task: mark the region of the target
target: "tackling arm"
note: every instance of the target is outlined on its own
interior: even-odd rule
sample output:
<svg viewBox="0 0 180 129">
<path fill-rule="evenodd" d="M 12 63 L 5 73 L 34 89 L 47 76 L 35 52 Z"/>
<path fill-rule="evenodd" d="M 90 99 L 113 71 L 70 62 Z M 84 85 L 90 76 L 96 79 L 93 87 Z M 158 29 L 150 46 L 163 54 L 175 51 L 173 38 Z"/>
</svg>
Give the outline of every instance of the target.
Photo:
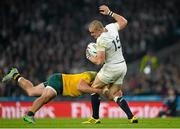
<svg viewBox="0 0 180 129">
<path fill-rule="evenodd" d="M 85 81 L 81 79 L 79 83 L 77 88 L 80 92 L 87 93 L 96 93 L 101 94 L 102 93 L 102 89 L 98 89 L 90 87 L 87 83 L 86 81 L 85 83 Z"/>
</svg>

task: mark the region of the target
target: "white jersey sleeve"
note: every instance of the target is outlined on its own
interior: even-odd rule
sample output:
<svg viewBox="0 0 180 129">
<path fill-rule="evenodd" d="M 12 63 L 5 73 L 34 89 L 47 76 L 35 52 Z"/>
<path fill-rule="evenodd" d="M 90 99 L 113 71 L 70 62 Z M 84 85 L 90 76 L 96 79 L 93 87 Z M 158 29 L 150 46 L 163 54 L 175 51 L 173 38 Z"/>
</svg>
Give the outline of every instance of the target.
<svg viewBox="0 0 180 129">
<path fill-rule="evenodd" d="M 108 46 L 107 42 L 101 37 L 102 38 L 98 38 L 96 42 L 96 47 L 97 51 L 105 51 L 105 48 L 109 47 Z"/>
<path fill-rule="evenodd" d="M 107 32 L 104 32 L 98 37 L 96 42 L 97 46 L 97 51 L 105 51 L 106 55 L 105 63 L 117 63 L 125 60 L 124 59 L 122 52 L 121 44 L 118 31 L 120 27 L 119 27 L 118 23 L 112 23 L 107 25 L 106 26 Z"/>
<path fill-rule="evenodd" d="M 120 31 L 120 27 L 118 23 L 117 22 L 115 23 L 114 24 L 118 31 L 119 29 Z"/>
</svg>

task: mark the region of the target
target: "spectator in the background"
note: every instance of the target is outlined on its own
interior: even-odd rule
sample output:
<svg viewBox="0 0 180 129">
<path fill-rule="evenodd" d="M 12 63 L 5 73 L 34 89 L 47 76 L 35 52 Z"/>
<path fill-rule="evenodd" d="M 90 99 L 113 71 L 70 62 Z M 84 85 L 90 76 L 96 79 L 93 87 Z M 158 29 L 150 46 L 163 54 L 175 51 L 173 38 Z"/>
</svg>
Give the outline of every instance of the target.
<svg viewBox="0 0 180 129">
<path fill-rule="evenodd" d="M 150 74 L 157 69 L 158 65 L 158 60 L 157 56 L 153 53 L 154 52 L 150 50 L 146 52 L 148 53 L 147 54 L 143 56 L 143 57 L 140 64 L 140 72 L 146 74 Z"/>
<path fill-rule="evenodd" d="M 100 1 L 86 0 L 67 0 L 64 2 L 61 0 L 38 0 L 34 1 L 2 0 L 0 2 L 0 52 L 1 50 L 0 59 L 0 67 L 2 70 L 1 75 L 7 72 L 8 67 L 12 64 L 21 69 L 24 76 L 27 76 L 37 84 L 46 78 L 46 75 L 56 72 L 70 73 L 75 72 L 80 72 L 86 70 L 95 70 L 96 68 L 83 57 L 87 43 L 91 40 L 88 34 L 85 30 L 89 21 L 94 17 L 99 20 L 103 18 L 102 16 L 97 13 L 97 5 L 100 5 Z M 178 27 L 178 21 L 180 10 L 177 9 L 180 1 L 178 0 L 163 0 L 159 1 L 155 0 L 146 1 L 140 0 L 124 0 L 120 1 L 109 1 L 109 5 L 114 7 L 115 11 L 120 12 L 129 20 L 129 27 L 121 33 L 121 39 L 124 43 L 123 46 L 126 60 L 128 64 L 137 59 L 140 59 L 147 49 L 150 48 L 157 50 L 173 44 L 174 39 L 173 35 Z M 5 84 L 0 92 L 2 92 L 2 96 L 19 96 L 19 94 L 23 95 L 23 92 L 19 89 L 12 87 L 8 89 L 3 88 L 8 88 L 6 85 L 17 85 L 14 83 Z M 139 77 L 137 84 L 141 92 L 147 91 L 144 85 L 139 85 Z M 127 85 L 127 93 L 134 95 L 134 91 Z M 156 84 L 159 86 L 158 90 L 161 90 L 162 85 Z M 133 86 L 136 90 L 137 87 Z"/>
<path fill-rule="evenodd" d="M 164 103 L 164 108 L 160 111 L 159 116 L 160 117 L 175 116 L 177 115 L 177 95 L 175 90 L 173 89 L 175 88 L 170 87 L 169 89 L 168 87 L 166 98 L 165 96 Z"/>
</svg>

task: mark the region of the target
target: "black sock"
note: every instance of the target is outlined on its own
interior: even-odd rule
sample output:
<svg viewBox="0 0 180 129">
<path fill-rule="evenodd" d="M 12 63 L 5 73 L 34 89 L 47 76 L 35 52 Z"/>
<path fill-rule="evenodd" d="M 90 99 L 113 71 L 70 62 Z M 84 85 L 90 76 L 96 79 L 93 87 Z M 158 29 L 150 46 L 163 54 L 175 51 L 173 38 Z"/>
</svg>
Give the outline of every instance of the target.
<svg viewBox="0 0 180 129">
<path fill-rule="evenodd" d="M 92 95 L 91 96 L 91 101 L 93 113 L 92 117 L 96 119 L 99 119 L 99 109 L 100 103 L 100 99 L 98 94 L 94 94 Z"/>
<path fill-rule="evenodd" d="M 13 79 L 16 81 L 18 81 L 18 79 L 22 76 L 18 73 L 16 73 L 13 75 Z"/>
<path fill-rule="evenodd" d="M 133 117 L 133 115 L 129 107 L 127 101 L 126 103 L 126 99 L 125 101 L 122 97 L 120 97 L 116 100 L 118 101 L 116 102 L 126 114 L 129 120 L 130 119 Z"/>
<path fill-rule="evenodd" d="M 26 114 L 29 116 L 34 116 L 34 113 L 31 111 L 30 111 Z"/>
</svg>

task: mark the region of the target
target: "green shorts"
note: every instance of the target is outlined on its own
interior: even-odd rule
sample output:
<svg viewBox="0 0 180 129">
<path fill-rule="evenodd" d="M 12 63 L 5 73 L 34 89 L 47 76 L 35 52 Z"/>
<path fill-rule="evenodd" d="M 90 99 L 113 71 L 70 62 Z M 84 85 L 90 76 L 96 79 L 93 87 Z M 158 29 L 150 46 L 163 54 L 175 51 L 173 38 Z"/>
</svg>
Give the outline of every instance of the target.
<svg viewBox="0 0 180 129">
<path fill-rule="evenodd" d="M 53 87 L 51 88 L 55 89 L 56 93 L 57 91 L 57 95 L 58 95 L 62 94 L 63 90 L 63 89 L 62 74 L 60 73 L 57 73 L 53 74 L 48 78 L 46 82 L 42 83 L 46 86 L 44 87 L 48 86 Z"/>
</svg>

